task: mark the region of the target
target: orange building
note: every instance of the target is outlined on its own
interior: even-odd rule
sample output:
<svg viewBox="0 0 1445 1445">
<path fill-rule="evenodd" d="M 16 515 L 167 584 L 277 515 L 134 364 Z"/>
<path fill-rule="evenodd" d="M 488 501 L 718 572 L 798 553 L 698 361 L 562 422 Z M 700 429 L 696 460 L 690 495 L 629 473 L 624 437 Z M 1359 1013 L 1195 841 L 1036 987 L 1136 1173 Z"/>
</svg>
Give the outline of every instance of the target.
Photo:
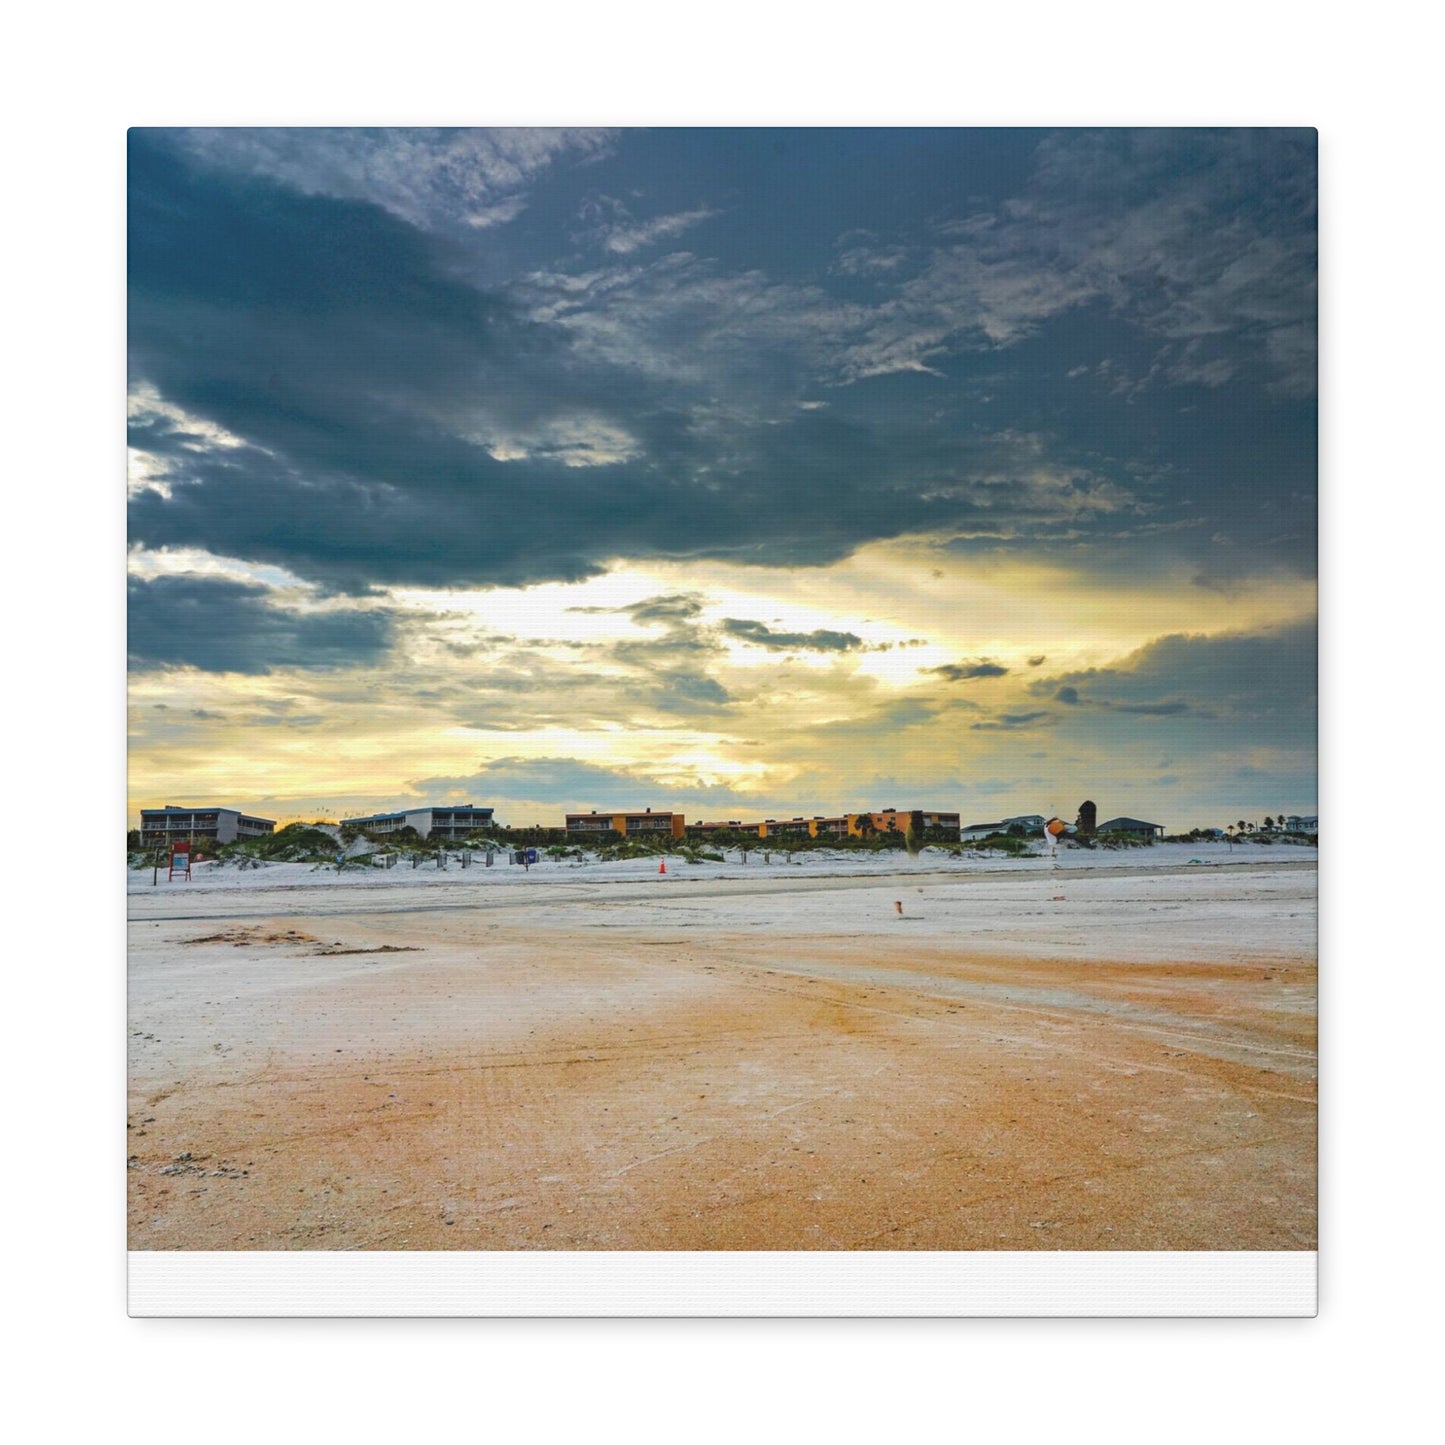
<svg viewBox="0 0 1445 1445">
<path fill-rule="evenodd" d="M 954 811 L 885 809 L 878 812 L 829 816 L 795 817 L 791 819 L 770 819 L 760 822 L 706 822 L 695 825 L 693 831 L 706 835 L 717 831 L 756 832 L 760 838 L 779 837 L 866 837 L 881 833 L 905 834 L 916 812 L 924 829 L 940 829 L 951 832 L 956 837 L 960 827 L 960 815 Z"/>
<path fill-rule="evenodd" d="M 566 815 L 565 826 L 568 834 L 582 836 L 599 833 L 612 832 L 623 835 L 654 837 L 664 834 L 669 837 L 679 839 L 685 836 L 685 819 L 681 813 L 655 813 L 649 808 L 641 811 L 571 813 Z"/>
<path fill-rule="evenodd" d="M 917 814 L 924 829 L 945 829 L 957 834 L 961 825 L 961 815 L 955 812 L 943 812 L 935 810 L 900 810 L 889 808 L 866 815 L 875 831 L 905 833 L 909 826 L 910 818 Z"/>
</svg>

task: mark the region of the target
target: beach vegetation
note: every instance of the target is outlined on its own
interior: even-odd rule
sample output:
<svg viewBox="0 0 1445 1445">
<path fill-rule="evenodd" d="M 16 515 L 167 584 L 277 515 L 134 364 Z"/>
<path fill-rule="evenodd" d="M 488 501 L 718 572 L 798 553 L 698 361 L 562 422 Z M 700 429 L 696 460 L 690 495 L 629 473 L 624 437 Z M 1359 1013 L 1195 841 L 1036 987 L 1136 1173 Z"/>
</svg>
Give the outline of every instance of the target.
<svg viewBox="0 0 1445 1445">
<path fill-rule="evenodd" d="M 295 823 L 263 837 L 239 839 L 232 843 L 213 845 L 211 851 L 220 862 L 251 865 L 266 862 L 333 862 L 342 847 L 331 833 L 309 824 Z"/>
<path fill-rule="evenodd" d="M 597 849 L 597 857 L 602 861 L 623 861 L 642 858 L 660 857 L 668 850 L 661 840 L 654 840 L 638 836 L 622 836 L 617 842 L 604 845 Z"/>
</svg>

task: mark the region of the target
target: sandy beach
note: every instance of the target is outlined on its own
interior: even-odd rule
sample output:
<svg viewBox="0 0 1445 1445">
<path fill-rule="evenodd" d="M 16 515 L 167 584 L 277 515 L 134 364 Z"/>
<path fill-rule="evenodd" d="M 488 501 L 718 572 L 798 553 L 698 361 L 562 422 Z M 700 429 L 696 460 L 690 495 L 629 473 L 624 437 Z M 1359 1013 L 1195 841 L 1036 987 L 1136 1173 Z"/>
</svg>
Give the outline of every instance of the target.
<svg viewBox="0 0 1445 1445">
<path fill-rule="evenodd" d="M 132 1249 L 1304 1250 L 1316 1247 L 1316 856 L 1313 849 L 1195 844 L 1016 861 L 900 856 L 693 865 L 636 863 L 336 872 L 295 863 L 248 871 L 200 867 L 189 885 L 129 874 L 129 1238 Z"/>
</svg>

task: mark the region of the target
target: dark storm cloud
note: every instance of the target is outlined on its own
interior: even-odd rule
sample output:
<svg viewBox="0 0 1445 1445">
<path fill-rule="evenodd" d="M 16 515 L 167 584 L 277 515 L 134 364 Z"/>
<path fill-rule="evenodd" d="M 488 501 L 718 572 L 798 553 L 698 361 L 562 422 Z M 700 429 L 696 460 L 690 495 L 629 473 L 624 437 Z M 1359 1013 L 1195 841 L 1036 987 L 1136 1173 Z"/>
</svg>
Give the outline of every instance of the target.
<svg viewBox="0 0 1445 1445">
<path fill-rule="evenodd" d="M 1130 704 L 1124 703 L 1106 704 L 1121 712 L 1149 716 L 1176 716 L 1199 710 L 1182 701 L 1170 701 L 1172 702 Z"/>
<path fill-rule="evenodd" d="M 303 613 L 270 603 L 264 587 L 206 576 L 183 574 L 128 580 L 129 650 L 130 666 L 139 671 L 188 666 L 205 671 L 262 674 L 281 667 L 330 668 L 377 662 L 390 644 L 394 623 L 390 614 L 379 611 Z"/>
<path fill-rule="evenodd" d="M 740 192 L 720 211 L 695 191 L 698 153 L 751 143 L 732 133 L 562 137 L 529 132 L 473 144 L 464 133 L 135 133 L 130 154 L 130 341 L 133 378 L 194 423 L 142 410 L 132 440 L 160 470 L 165 488 L 141 489 L 131 505 L 131 538 L 146 547 L 184 546 L 276 565 L 337 590 L 407 582 L 436 587 L 583 579 L 620 558 L 724 557 L 768 565 L 827 564 L 873 538 L 950 530 L 969 548 L 1052 549 L 1079 566 L 1179 551 L 1216 578 L 1264 567 L 1313 565 L 1313 408 L 1303 398 L 1313 356 L 1313 140 L 1305 133 L 1149 132 L 1049 137 L 841 132 L 827 144 L 880 184 L 910 148 L 950 148 L 977 185 L 990 150 L 1010 155 L 1004 188 L 981 199 L 940 179 L 940 206 L 900 217 L 871 260 L 852 242 L 838 269 L 832 241 L 860 228 L 833 211 L 870 188 L 822 187 L 804 207 L 771 192 L 766 168 L 729 165 Z M 593 196 L 651 189 L 645 230 L 608 232 L 603 258 L 555 260 L 582 199 L 557 159 L 569 151 L 596 161 Z M 515 236 L 510 266 L 464 242 L 496 224 Z M 706 257 L 648 248 L 690 226 Z M 553 201 L 514 220 L 544 177 Z M 758 215 L 786 217 L 765 236 Z"/>
<path fill-rule="evenodd" d="M 1146 716 L 1171 717 L 1189 714 L 1206 717 L 1215 715 L 1209 710 L 1178 700 L 1149 703 L 1134 703 L 1118 702 L 1097 694 L 1083 695 L 1074 686 L 1065 686 L 1058 689 L 1053 699 L 1070 707 L 1106 709 L 1120 713 Z"/>
<path fill-rule="evenodd" d="M 662 712 L 693 714 L 713 711 L 731 701 L 730 695 L 720 683 L 699 672 L 675 671 L 658 675 L 647 691 L 648 699 L 653 707 Z"/>
<path fill-rule="evenodd" d="M 243 716 L 235 720 L 246 726 L 274 727 L 285 729 L 307 729 L 321 726 L 330 720 L 319 714 L 309 715 L 263 716 Z"/>
<path fill-rule="evenodd" d="M 782 632 L 774 631 L 761 622 L 743 619 L 725 618 L 720 625 L 725 632 L 746 642 L 772 650 L 800 650 L 845 652 L 862 648 L 863 640 L 855 634 L 821 629 L 806 633 Z"/>
<path fill-rule="evenodd" d="M 921 670 L 926 673 L 940 676 L 953 682 L 977 679 L 995 678 L 1006 675 L 1009 671 L 1007 667 L 984 660 L 957 664 L 947 664 Z"/>
<path fill-rule="evenodd" d="M 625 615 L 642 625 L 664 624 L 676 627 L 688 624 L 702 612 L 707 599 L 700 593 L 678 593 L 644 599 L 639 602 L 622 606 L 584 605 L 570 606 L 565 610 L 570 613 L 593 615 Z"/>
<path fill-rule="evenodd" d="M 640 624 L 661 623 L 685 623 L 697 617 L 703 609 L 704 599 L 698 594 L 688 593 L 653 597 L 615 610 L 630 616 Z"/>
<path fill-rule="evenodd" d="M 1074 707 L 1156 717 L 1191 717 L 1268 725 L 1272 736 L 1306 741 L 1312 734 L 1317 701 L 1317 634 L 1313 621 L 1261 632 L 1208 635 L 1175 634 L 1159 638 L 1112 667 L 1073 672 L 1035 682 L 1029 691 L 1038 697 L 1050 696 Z"/>
<path fill-rule="evenodd" d="M 1032 711 L 1023 713 L 1011 712 L 1001 713 L 986 721 L 977 722 L 970 725 L 971 729 L 977 731 L 1002 731 L 1023 729 L 1035 726 L 1048 726 L 1058 719 L 1046 711 Z"/>
</svg>

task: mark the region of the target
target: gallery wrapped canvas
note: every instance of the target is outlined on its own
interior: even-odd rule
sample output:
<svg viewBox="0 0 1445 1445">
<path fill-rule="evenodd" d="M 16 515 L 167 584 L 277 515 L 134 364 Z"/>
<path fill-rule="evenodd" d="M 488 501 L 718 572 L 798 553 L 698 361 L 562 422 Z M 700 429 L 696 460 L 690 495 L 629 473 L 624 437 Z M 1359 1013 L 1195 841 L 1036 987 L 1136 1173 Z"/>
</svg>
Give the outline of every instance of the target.
<svg viewBox="0 0 1445 1445">
<path fill-rule="evenodd" d="M 1312 1313 L 1316 1225 L 1316 134 L 1290 129 L 178 129 L 129 135 L 129 807 L 128 1238 L 135 1313 Z"/>
</svg>

